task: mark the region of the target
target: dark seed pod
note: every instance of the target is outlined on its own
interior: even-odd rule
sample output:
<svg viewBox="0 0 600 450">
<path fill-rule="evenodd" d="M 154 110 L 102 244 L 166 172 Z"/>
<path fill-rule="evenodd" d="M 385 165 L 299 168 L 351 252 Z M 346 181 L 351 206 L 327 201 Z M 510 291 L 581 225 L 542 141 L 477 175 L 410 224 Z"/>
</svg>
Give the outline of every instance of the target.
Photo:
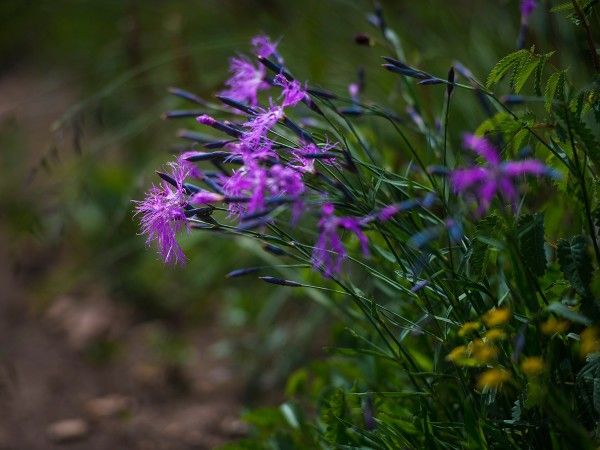
<svg viewBox="0 0 600 450">
<path fill-rule="evenodd" d="M 251 115 L 255 115 L 259 112 L 256 109 L 248 105 L 246 105 L 228 97 L 222 96 L 217 95 L 217 98 L 225 104 L 239 110 Z"/>
<path fill-rule="evenodd" d="M 240 277 L 251 274 L 256 273 L 261 269 L 257 267 L 252 267 L 250 268 L 243 268 L 234 270 L 226 274 L 226 278 L 230 279 L 231 278 L 235 278 Z"/>
<path fill-rule="evenodd" d="M 235 142 L 235 140 L 224 140 L 220 141 L 216 141 L 203 144 L 203 147 L 207 149 L 215 149 L 222 148 L 231 143 Z"/>
<path fill-rule="evenodd" d="M 288 118 L 286 116 L 283 120 L 283 124 L 289 129 L 295 133 L 300 139 L 306 142 L 314 143 L 314 142 L 311 135 L 305 131 L 292 121 Z"/>
<path fill-rule="evenodd" d="M 159 171 L 154 172 L 162 179 L 173 186 L 177 188 L 179 187 L 177 183 L 174 178 L 167 174 Z"/>
<path fill-rule="evenodd" d="M 427 172 L 430 174 L 440 176 L 446 176 L 449 174 L 450 170 L 448 167 L 440 165 L 431 165 L 427 167 Z"/>
<path fill-rule="evenodd" d="M 185 212 L 186 217 L 193 217 L 195 216 L 199 218 L 206 218 L 210 216 L 211 215 L 215 208 L 211 206 L 206 206 L 208 207 L 196 208 L 186 209 Z"/>
<path fill-rule="evenodd" d="M 338 112 L 343 115 L 346 116 L 356 117 L 364 115 L 364 112 L 362 108 L 355 106 L 350 107 L 342 108 L 338 109 Z"/>
<path fill-rule="evenodd" d="M 282 286 L 295 287 L 299 287 L 303 286 L 301 284 L 294 281 L 281 279 L 279 278 L 268 276 L 263 276 L 258 278 L 263 281 L 268 283 Z"/>
<path fill-rule="evenodd" d="M 207 105 L 207 102 L 203 99 L 195 94 L 189 92 L 179 88 L 173 87 L 168 88 L 168 92 L 173 95 L 194 103 L 205 106 Z"/>
<path fill-rule="evenodd" d="M 286 255 L 285 251 L 279 247 L 269 244 L 265 244 L 263 247 L 264 250 L 275 255 L 280 256 Z"/>
<path fill-rule="evenodd" d="M 189 130 L 182 129 L 177 132 L 177 137 L 184 139 L 202 144 L 209 143 L 207 142 L 211 142 L 215 139 L 211 137 L 202 133 L 196 132 Z"/>
<path fill-rule="evenodd" d="M 419 82 L 420 85 L 433 85 L 444 84 L 444 81 L 438 78 L 427 78 L 429 79 L 425 79 Z"/>
<path fill-rule="evenodd" d="M 455 75 L 454 67 L 451 66 L 448 73 L 447 79 L 448 83 L 447 88 L 447 93 L 449 97 L 454 89 Z"/>
<path fill-rule="evenodd" d="M 335 94 L 325 90 L 317 88 L 310 88 L 306 90 L 309 94 L 314 96 L 320 98 L 328 100 L 333 100 L 338 99 L 338 96 Z"/>
<path fill-rule="evenodd" d="M 259 211 L 253 213 L 244 215 L 240 217 L 240 222 L 247 222 L 260 218 L 264 217 L 270 214 L 273 210 L 274 209 L 267 209 Z"/>
<path fill-rule="evenodd" d="M 259 62 L 269 69 L 271 71 L 276 74 L 280 74 L 284 76 L 288 81 L 293 81 L 294 77 L 282 66 L 272 61 L 267 58 L 262 57 L 258 57 Z"/>
<path fill-rule="evenodd" d="M 212 190 L 220 194 L 223 194 L 223 190 L 221 186 L 218 184 L 219 183 L 212 178 L 214 177 L 204 176 L 201 180 Z"/>
<path fill-rule="evenodd" d="M 162 114 L 162 118 L 167 119 L 189 118 L 196 117 L 203 114 L 203 111 L 195 110 L 176 110 L 172 111 L 168 111 Z"/>
<path fill-rule="evenodd" d="M 193 184 L 189 183 L 184 183 L 184 185 L 183 186 L 186 191 L 186 193 L 191 194 L 195 193 L 200 191 L 201 189 Z"/>
<path fill-rule="evenodd" d="M 366 46 L 372 46 L 373 42 L 369 35 L 366 33 L 362 32 L 357 34 L 356 33 L 354 40 L 357 45 Z"/>
<path fill-rule="evenodd" d="M 233 203 L 247 203 L 250 201 L 250 197 L 240 197 L 228 196 L 223 199 L 223 203 L 228 203 L 226 204 Z"/>
</svg>

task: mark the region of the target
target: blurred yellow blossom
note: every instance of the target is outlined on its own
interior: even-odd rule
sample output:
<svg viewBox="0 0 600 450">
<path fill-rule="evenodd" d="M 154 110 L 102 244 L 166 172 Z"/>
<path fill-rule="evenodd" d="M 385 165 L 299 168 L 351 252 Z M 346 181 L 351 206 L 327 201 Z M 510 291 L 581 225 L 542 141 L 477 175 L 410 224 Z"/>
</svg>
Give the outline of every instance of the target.
<svg viewBox="0 0 600 450">
<path fill-rule="evenodd" d="M 494 368 L 487 370 L 480 375 L 477 382 L 477 387 L 481 390 L 488 388 L 492 389 L 501 387 L 502 384 L 509 380 L 510 380 L 511 376 L 509 372 L 504 369 L 500 368 Z"/>
<path fill-rule="evenodd" d="M 493 327 L 504 324 L 509 321 L 511 316 L 511 310 L 507 307 L 500 308 L 494 308 L 485 313 L 482 318 L 487 327 Z"/>
<path fill-rule="evenodd" d="M 466 356 L 467 349 L 466 346 L 462 345 L 455 348 L 446 356 L 446 360 L 451 361 L 456 361 Z"/>
<path fill-rule="evenodd" d="M 538 356 L 534 356 L 530 357 L 525 357 L 521 363 L 521 368 L 524 373 L 529 376 L 533 376 L 538 375 L 544 371 L 545 364 L 542 358 Z"/>
<path fill-rule="evenodd" d="M 475 340 L 470 343 L 470 349 L 472 356 L 477 362 L 482 363 L 486 363 L 495 359 L 498 353 L 498 348 L 483 342 L 480 338 Z"/>
<path fill-rule="evenodd" d="M 583 357 L 587 356 L 588 354 L 600 351 L 600 337 L 598 328 L 594 326 L 595 327 L 589 327 L 582 331 L 580 335 L 580 355 Z"/>
<path fill-rule="evenodd" d="M 569 328 L 570 324 L 568 321 L 562 319 L 558 319 L 554 316 L 550 316 L 547 320 L 540 325 L 540 329 L 544 335 L 551 335 L 564 332 Z"/>
<path fill-rule="evenodd" d="M 486 332 L 484 338 L 488 341 L 493 341 L 506 339 L 507 335 L 505 331 L 501 329 L 497 328 L 492 328 Z"/>
<path fill-rule="evenodd" d="M 464 336 L 471 334 L 473 332 L 478 330 L 481 326 L 482 325 L 478 322 L 470 321 L 472 322 L 467 322 L 462 325 L 458 332 L 459 336 L 463 337 Z"/>
</svg>

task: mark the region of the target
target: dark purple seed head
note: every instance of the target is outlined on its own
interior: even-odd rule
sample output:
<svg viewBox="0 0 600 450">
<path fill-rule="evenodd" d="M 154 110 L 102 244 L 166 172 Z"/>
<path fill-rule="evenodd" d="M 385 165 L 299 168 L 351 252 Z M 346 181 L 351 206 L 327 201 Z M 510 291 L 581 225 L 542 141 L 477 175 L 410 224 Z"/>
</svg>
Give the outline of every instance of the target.
<svg viewBox="0 0 600 450">
<path fill-rule="evenodd" d="M 256 267 L 253 267 L 249 268 L 243 268 L 234 270 L 226 274 L 226 278 L 230 279 L 231 278 L 235 278 L 240 277 L 251 274 L 257 273 L 260 269 L 261 268 Z"/>
<path fill-rule="evenodd" d="M 294 281 L 281 279 L 279 278 L 268 276 L 262 276 L 258 278 L 263 281 L 268 283 L 282 286 L 293 287 L 302 287 L 302 285 L 301 284 Z"/>
<path fill-rule="evenodd" d="M 369 35 L 366 33 L 363 32 L 356 34 L 354 39 L 356 44 L 358 45 L 365 46 L 373 46 L 373 42 Z"/>
</svg>

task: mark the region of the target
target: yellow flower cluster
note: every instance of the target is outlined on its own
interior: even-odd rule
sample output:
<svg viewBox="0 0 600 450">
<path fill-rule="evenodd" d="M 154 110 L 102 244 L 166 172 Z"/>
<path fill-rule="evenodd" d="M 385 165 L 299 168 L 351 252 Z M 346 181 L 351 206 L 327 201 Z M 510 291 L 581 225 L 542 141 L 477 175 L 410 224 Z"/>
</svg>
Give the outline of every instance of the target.
<svg viewBox="0 0 600 450">
<path fill-rule="evenodd" d="M 482 338 L 475 338 L 466 345 L 462 345 L 455 348 L 446 356 L 446 359 L 458 365 L 469 366 L 479 366 L 487 364 L 493 361 L 498 357 L 499 350 L 493 343 L 507 338 L 507 333 L 502 329 L 498 327 L 508 322 L 511 317 L 511 313 L 510 309 L 506 307 L 494 308 L 486 312 L 481 318 L 487 329 Z M 458 331 L 459 337 L 465 337 L 477 332 L 481 329 L 482 325 L 481 321 L 471 321 L 463 324 Z"/>
<path fill-rule="evenodd" d="M 592 326 L 587 328 L 580 333 L 580 353 L 581 357 L 586 357 L 590 353 L 600 352 L 600 330 L 596 326 Z"/>
<path fill-rule="evenodd" d="M 478 377 L 477 386 L 480 390 L 487 389 L 496 389 L 501 387 L 505 382 L 509 381 L 511 377 L 510 373 L 506 370 L 502 368 L 492 368 L 485 371 Z"/>
<path fill-rule="evenodd" d="M 544 370 L 545 366 L 544 362 L 542 358 L 538 356 L 534 356 L 530 357 L 527 357 L 522 360 L 521 365 L 521 369 L 525 375 L 530 376 L 535 376 L 541 374 Z"/>
<path fill-rule="evenodd" d="M 563 333 L 569 328 L 570 324 L 568 321 L 562 319 L 558 319 L 554 316 L 550 316 L 547 320 L 540 325 L 540 330 L 543 334 L 547 335 L 551 335 Z"/>
</svg>

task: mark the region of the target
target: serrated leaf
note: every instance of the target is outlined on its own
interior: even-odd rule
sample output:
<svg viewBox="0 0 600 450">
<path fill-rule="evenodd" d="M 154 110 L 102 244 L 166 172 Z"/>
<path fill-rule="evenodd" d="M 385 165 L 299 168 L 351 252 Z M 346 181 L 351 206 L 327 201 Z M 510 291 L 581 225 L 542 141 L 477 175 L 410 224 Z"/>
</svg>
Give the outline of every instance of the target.
<svg viewBox="0 0 600 450">
<path fill-rule="evenodd" d="M 479 279 L 485 274 L 488 258 L 489 250 L 489 246 L 485 241 L 480 238 L 485 237 L 494 237 L 497 233 L 498 218 L 494 215 L 489 215 L 478 222 L 472 241 L 472 247 L 469 259 L 469 271 L 471 275 Z"/>
<path fill-rule="evenodd" d="M 534 79 L 534 87 L 535 95 L 542 97 L 542 78 L 545 66 L 547 62 L 555 52 L 550 52 L 543 55 L 539 60 L 537 66 L 536 64 Z"/>
<path fill-rule="evenodd" d="M 580 295 L 585 296 L 589 293 L 589 284 L 591 279 L 592 267 L 590 259 L 587 250 L 587 241 L 585 237 L 581 235 L 576 235 L 568 241 L 563 239 L 559 240 L 557 249 L 559 264 L 562 272 L 571 285 Z"/>
<path fill-rule="evenodd" d="M 573 5 L 571 1 L 567 1 L 567 2 L 562 3 L 551 8 L 550 12 L 555 13 L 564 12 L 573 10 Z"/>
<path fill-rule="evenodd" d="M 514 89 L 517 94 L 521 91 L 524 86 L 536 69 L 540 62 L 540 58 L 533 56 L 527 59 L 523 59 L 519 65 L 515 67 L 515 72 L 513 78 L 513 85 Z"/>
<path fill-rule="evenodd" d="M 566 79 L 566 73 L 563 71 L 559 72 L 556 72 L 549 77 L 547 81 L 544 93 L 545 101 L 545 108 L 548 113 L 552 110 L 553 103 L 555 99 L 564 100 L 564 87 Z"/>
<path fill-rule="evenodd" d="M 527 214 L 521 216 L 517 224 L 519 248 L 524 262 L 534 275 L 541 276 L 545 273 L 547 264 L 544 247 L 544 218 L 543 214 Z"/>
<path fill-rule="evenodd" d="M 526 50 L 518 50 L 502 58 L 494 67 L 491 71 L 488 77 L 486 84 L 487 88 L 490 88 L 497 83 L 513 69 L 518 64 L 524 59 L 528 57 L 530 53 Z"/>
</svg>

